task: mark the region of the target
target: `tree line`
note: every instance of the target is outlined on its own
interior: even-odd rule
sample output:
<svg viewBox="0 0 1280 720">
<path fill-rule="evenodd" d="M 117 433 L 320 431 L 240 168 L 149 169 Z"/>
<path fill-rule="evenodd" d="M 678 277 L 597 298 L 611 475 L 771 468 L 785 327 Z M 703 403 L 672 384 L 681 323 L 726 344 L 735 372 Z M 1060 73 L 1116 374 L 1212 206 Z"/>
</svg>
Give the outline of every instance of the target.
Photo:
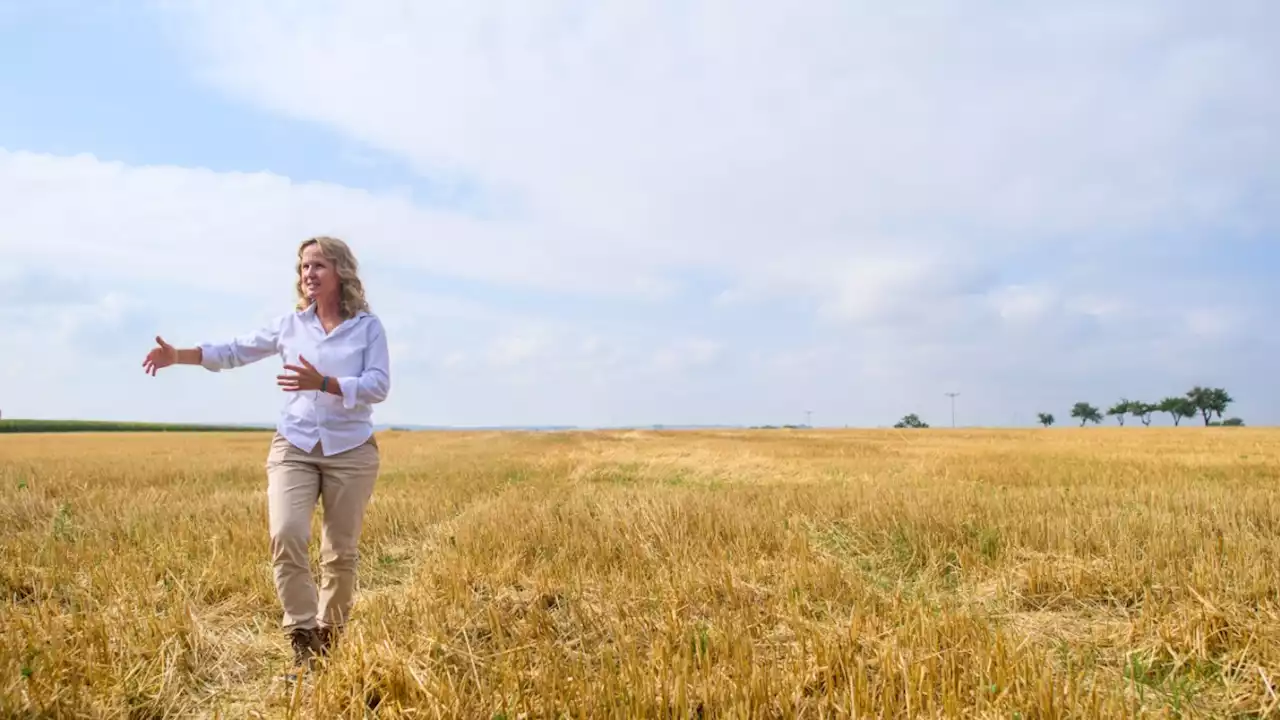
<svg viewBox="0 0 1280 720">
<path fill-rule="evenodd" d="M 1166 397 L 1156 404 L 1123 398 L 1104 412 L 1087 402 L 1076 402 L 1070 412 L 1070 416 L 1079 420 L 1082 427 L 1090 422 L 1100 424 L 1106 416 L 1113 416 L 1122 427 L 1127 416 L 1134 416 L 1145 426 L 1149 426 L 1155 413 L 1169 413 L 1177 427 L 1183 419 L 1201 416 L 1205 425 L 1242 426 L 1243 422 L 1239 417 L 1224 418 L 1227 408 L 1234 400 L 1225 389 L 1196 386 L 1183 395 Z M 900 429 L 919 428 L 929 428 L 929 424 L 925 422 L 914 412 L 905 416 L 892 427 Z M 1057 418 L 1051 413 L 1037 413 L 1039 423 L 1046 427 L 1055 424 Z M 1218 421 L 1211 420 L 1216 416 Z"/>
<path fill-rule="evenodd" d="M 1106 416 L 1114 416 L 1119 425 L 1124 426 L 1126 416 L 1134 416 L 1146 426 L 1150 424 L 1155 413 L 1167 413 L 1172 417 L 1174 425 L 1178 426 L 1182 420 L 1200 415 L 1205 425 L 1241 426 L 1244 422 L 1239 418 L 1222 419 L 1227 408 L 1234 400 L 1225 389 L 1195 386 L 1183 395 L 1166 397 L 1157 403 L 1151 403 L 1123 398 L 1105 411 Z M 1104 414 L 1098 407 L 1084 401 L 1075 403 L 1070 412 L 1070 416 L 1079 420 L 1081 427 L 1090 422 L 1101 424 Z M 1054 414 L 1038 412 L 1038 421 L 1046 427 L 1055 423 Z M 1218 418 L 1217 422 L 1210 421 L 1213 416 Z"/>
</svg>

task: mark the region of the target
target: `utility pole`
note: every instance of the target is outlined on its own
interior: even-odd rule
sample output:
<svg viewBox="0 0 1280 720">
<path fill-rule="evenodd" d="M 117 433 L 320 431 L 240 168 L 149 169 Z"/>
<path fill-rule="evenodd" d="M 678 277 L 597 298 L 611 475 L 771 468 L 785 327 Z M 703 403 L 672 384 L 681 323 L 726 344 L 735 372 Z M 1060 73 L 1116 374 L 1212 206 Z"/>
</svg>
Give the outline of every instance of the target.
<svg viewBox="0 0 1280 720">
<path fill-rule="evenodd" d="M 806 410 L 806 427 L 812 427 L 811 421 L 812 411 L 810 410 Z"/>
<path fill-rule="evenodd" d="M 955 397 L 961 393 L 955 392 L 948 392 L 944 394 L 950 398 L 951 402 L 951 423 L 953 430 L 955 427 Z"/>
</svg>

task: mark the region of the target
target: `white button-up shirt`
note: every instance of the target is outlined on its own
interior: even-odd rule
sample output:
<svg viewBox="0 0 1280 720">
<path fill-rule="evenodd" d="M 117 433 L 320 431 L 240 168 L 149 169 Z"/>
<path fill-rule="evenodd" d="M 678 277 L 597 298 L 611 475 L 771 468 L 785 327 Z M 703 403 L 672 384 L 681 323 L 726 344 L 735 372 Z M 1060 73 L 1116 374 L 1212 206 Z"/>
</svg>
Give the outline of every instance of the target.
<svg viewBox="0 0 1280 720">
<path fill-rule="evenodd" d="M 277 354 L 284 364 L 300 365 L 299 356 L 305 357 L 321 374 L 337 380 L 341 396 L 319 391 L 284 391 L 286 398 L 277 422 L 277 431 L 300 450 L 311 451 L 320 442 L 324 455 L 334 455 L 360 446 L 373 434 L 372 405 L 386 399 L 390 386 L 389 355 L 385 330 L 379 319 L 371 313 L 359 312 L 326 335 L 313 306 L 283 315 L 267 326 L 227 342 L 201 344 L 202 366 L 214 372 L 243 366 Z"/>
</svg>

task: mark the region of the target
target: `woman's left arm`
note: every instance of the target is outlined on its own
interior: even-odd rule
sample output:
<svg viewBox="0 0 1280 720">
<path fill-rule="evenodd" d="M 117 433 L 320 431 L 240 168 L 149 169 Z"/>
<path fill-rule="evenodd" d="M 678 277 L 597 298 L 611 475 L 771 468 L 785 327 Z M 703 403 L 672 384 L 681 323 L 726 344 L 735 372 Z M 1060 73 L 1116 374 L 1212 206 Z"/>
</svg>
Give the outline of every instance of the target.
<svg viewBox="0 0 1280 720">
<path fill-rule="evenodd" d="M 388 396 L 390 385 L 390 367 L 388 346 L 384 326 L 375 316 L 368 331 L 368 341 L 364 350 L 364 370 L 360 375 L 330 378 L 326 390 L 342 397 L 344 408 L 350 409 L 359 404 L 375 404 L 383 401 Z"/>
</svg>

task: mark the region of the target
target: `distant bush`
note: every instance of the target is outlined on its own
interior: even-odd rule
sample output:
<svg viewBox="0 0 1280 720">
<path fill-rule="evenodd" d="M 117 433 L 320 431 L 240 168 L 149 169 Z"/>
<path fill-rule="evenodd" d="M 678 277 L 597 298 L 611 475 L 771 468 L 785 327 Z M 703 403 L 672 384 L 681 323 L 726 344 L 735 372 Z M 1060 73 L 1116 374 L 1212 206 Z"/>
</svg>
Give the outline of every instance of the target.
<svg viewBox="0 0 1280 720">
<path fill-rule="evenodd" d="M 262 432 L 264 428 L 245 426 L 234 426 L 101 421 L 0 419 L 0 433 L 46 433 L 69 432 L 217 432 L 250 431 Z"/>
</svg>

